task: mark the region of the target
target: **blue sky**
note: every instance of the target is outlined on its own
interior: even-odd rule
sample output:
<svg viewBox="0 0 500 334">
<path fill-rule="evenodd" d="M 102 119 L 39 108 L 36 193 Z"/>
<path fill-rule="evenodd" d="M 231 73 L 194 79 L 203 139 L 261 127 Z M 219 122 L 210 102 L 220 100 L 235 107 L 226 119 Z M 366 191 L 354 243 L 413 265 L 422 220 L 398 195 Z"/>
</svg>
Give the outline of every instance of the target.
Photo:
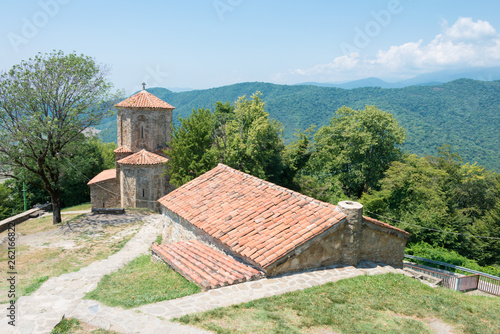
<svg viewBox="0 0 500 334">
<path fill-rule="evenodd" d="M 0 71 L 8 70 L 15 64 L 36 54 L 59 50 L 86 54 L 111 67 L 110 79 L 116 88 L 130 93 L 139 89 L 144 80 L 149 87 L 185 87 L 201 89 L 248 81 L 260 81 L 287 84 L 311 81 L 328 82 L 343 82 L 374 76 L 389 81 L 411 78 L 419 74 L 447 69 L 458 70 L 482 66 L 500 66 L 500 1 L 420 1 L 412 0 L 354 1 L 314 0 L 309 1 L 237 0 L 199 0 L 183 1 L 161 0 L 142 1 L 118 0 L 25 0 L 0 2 L 0 41 Z"/>
</svg>

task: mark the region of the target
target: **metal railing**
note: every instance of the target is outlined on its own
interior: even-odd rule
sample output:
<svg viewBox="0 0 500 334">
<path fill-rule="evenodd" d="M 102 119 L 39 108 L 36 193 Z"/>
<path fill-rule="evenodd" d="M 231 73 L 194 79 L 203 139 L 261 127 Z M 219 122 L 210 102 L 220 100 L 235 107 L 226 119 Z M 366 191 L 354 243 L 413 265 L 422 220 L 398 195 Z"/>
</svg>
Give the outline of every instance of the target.
<svg viewBox="0 0 500 334">
<path fill-rule="evenodd" d="M 454 276 L 454 275 L 441 272 L 404 263 L 404 266 L 416 271 L 424 273 L 428 275 L 442 279 L 440 285 L 447 288 L 457 291 L 468 291 L 477 289 L 494 295 L 500 296 L 500 279 L 499 277 L 476 271 L 466 268 L 442 262 L 432 260 L 409 255 L 405 254 L 405 258 L 412 259 L 443 266 L 460 270 L 466 272 L 472 272 L 474 275 L 460 276 Z"/>
<path fill-rule="evenodd" d="M 494 295 L 500 296 L 500 280 L 494 279 L 480 275 L 477 287 L 478 290 L 482 291 L 487 292 Z"/>
<path fill-rule="evenodd" d="M 414 271 L 420 272 L 427 275 L 437 278 L 441 279 L 441 283 L 437 283 L 441 286 L 451 289 L 455 290 L 457 283 L 457 277 L 455 276 L 446 274 L 441 272 L 435 271 L 425 268 L 404 263 L 403 267 L 409 268 Z"/>
<path fill-rule="evenodd" d="M 433 260 L 428 259 L 410 255 L 404 254 L 405 259 L 406 258 L 423 261 L 425 262 L 443 266 L 446 267 L 456 269 L 461 271 L 470 273 L 474 274 L 478 274 L 487 277 L 492 278 L 500 281 L 500 277 L 477 271 L 467 268 L 451 264 Z"/>
</svg>

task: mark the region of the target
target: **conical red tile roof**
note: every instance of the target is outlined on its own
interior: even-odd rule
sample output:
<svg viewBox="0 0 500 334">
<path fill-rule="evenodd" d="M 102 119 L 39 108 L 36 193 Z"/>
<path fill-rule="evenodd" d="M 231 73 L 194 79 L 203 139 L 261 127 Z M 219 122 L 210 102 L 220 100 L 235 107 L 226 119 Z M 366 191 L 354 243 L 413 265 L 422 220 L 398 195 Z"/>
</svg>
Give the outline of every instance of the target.
<svg viewBox="0 0 500 334">
<path fill-rule="evenodd" d="M 145 90 L 139 92 L 115 105 L 115 107 L 134 108 L 159 109 L 176 109 L 171 105 Z"/>
<path fill-rule="evenodd" d="M 124 158 L 118 161 L 119 164 L 128 165 L 153 165 L 167 163 L 168 159 L 164 157 L 147 151 L 143 149 L 140 151 Z"/>
<path fill-rule="evenodd" d="M 108 180 L 116 179 L 116 169 L 109 169 L 103 171 L 90 180 L 87 184 L 87 185 L 91 185 L 97 183 L 105 181 L 110 181 Z"/>
<path fill-rule="evenodd" d="M 129 149 L 129 148 L 125 146 L 122 146 L 118 148 L 113 151 L 115 153 L 133 153 L 133 151 Z"/>
</svg>

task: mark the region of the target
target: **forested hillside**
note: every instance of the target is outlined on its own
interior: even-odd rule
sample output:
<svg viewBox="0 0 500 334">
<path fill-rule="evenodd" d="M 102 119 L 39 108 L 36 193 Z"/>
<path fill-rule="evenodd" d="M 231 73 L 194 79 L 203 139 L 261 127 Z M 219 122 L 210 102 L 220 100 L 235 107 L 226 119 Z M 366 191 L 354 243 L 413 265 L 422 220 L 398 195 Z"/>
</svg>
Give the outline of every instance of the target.
<svg viewBox="0 0 500 334">
<path fill-rule="evenodd" d="M 239 96 L 245 95 L 250 96 L 257 91 L 262 92 L 270 117 L 280 121 L 284 127 L 284 136 L 287 141 L 291 140 L 296 129 L 306 130 L 312 123 L 319 127 L 327 124 L 337 109 L 344 105 L 358 110 L 368 105 L 375 105 L 382 110 L 392 113 L 398 122 L 406 129 L 407 137 L 403 147 L 408 151 L 422 156 L 436 154 L 438 145 L 448 144 L 463 157 L 465 162 L 475 162 L 495 171 L 500 171 L 500 116 L 500 81 L 485 82 L 466 79 L 461 79 L 444 84 L 435 86 L 417 86 L 395 89 L 386 89 L 371 87 L 347 90 L 336 88 L 309 86 L 292 86 L 263 83 L 244 83 L 204 90 L 175 93 L 163 88 L 147 89 L 152 93 L 176 107 L 174 115 L 185 118 L 191 113 L 193 108 L 213 108 L 213 104 L 218 101 L 236 101 Z M 109 118 L 99 127 L 106 130 L 102 135 L 106 141 L 116 141 L 116 118 Z"/>
</svg>

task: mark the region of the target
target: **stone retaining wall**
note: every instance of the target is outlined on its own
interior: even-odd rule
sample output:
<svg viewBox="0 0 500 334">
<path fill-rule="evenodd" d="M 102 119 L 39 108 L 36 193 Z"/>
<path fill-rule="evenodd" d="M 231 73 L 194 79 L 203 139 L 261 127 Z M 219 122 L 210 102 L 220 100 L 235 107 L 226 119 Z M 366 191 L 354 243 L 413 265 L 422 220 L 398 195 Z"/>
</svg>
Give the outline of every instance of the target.
<svg viewBox="0 0 500 334">
<path fill-rule="evenodd" d="M 28 210 L 19 214 L 0 221 L 0 232 L 2 232 L 6 230 L 11 226 L 16 225 L 29 219 L 34 214 L 37 212 L 42 211 L 50 207 L 50 204 Z"/>
</svg>

